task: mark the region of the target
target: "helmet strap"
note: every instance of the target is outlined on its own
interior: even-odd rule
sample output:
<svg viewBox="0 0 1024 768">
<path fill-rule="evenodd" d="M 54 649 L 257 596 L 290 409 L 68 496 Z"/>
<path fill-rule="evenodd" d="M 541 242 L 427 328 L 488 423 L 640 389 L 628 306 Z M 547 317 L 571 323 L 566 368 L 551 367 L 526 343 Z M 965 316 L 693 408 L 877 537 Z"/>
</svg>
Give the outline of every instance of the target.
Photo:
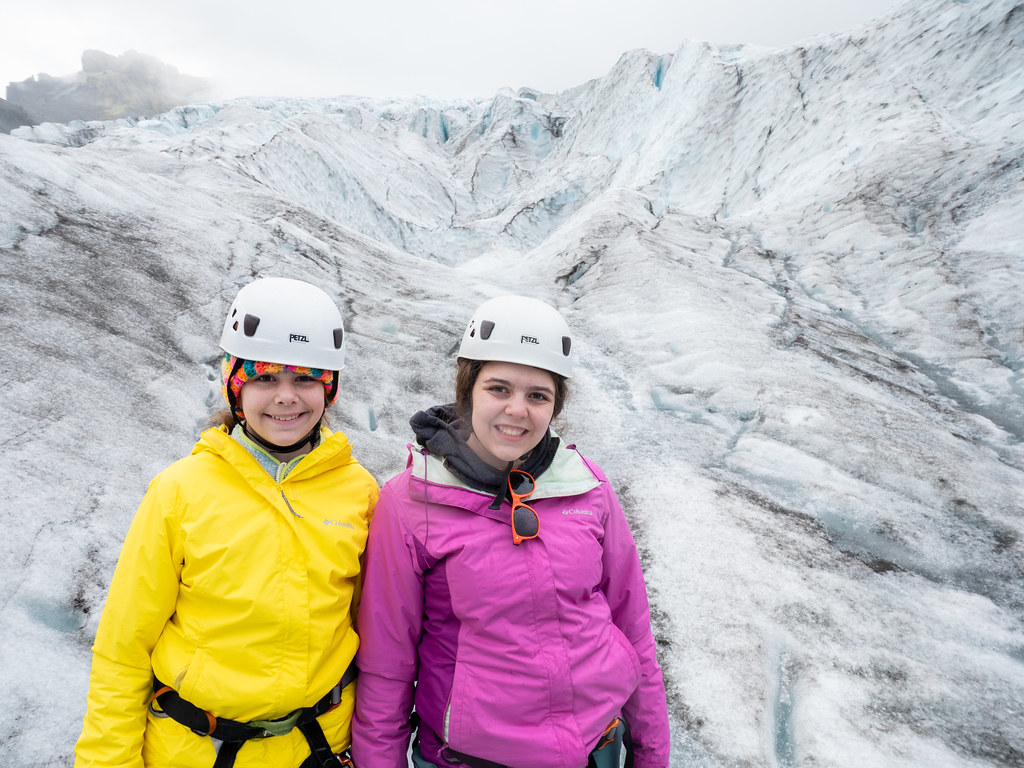
<svg viewBox="0 0 1024 768">
<path fill-rule="evenodd" d="M 289 453 L 297 450 L 307 443 L 311 443 L 319 431 L 321 425 L 322 417 L 305 437 L 288 446 L 280 446 L 269 441 L 262 437 L 243 420 L 240 424 L 245 435 L 254 442 L 273 453 Z"/>
<path fill-rule="evenodd" d="M 225 389 L 229 406 L 233 415 L 237 415 L 240 408 L 232 388 L 231 383 L 246 361 L 242 358 L 235 356 L 231 371 L 227 380 Z"/>
</svg>

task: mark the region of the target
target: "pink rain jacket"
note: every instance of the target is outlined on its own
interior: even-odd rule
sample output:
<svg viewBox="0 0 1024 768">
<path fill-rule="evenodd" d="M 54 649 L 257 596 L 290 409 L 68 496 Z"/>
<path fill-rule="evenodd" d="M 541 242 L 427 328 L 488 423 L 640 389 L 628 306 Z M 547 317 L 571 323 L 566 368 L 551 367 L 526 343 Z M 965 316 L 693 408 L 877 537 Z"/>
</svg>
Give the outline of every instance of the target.
<svg viewBox="0 0 1024 768">
<path fill-rule="evenodd" d="M 666 768 L 669 764 L 669 735 L 665 689 L 653 642 L 645 585 L 634 541 L 616 496 L 602 471 L 569 446 L 558 450 L 551 467 L 538 478 L 535 493 L 526 500 L 540 515 L 540 537 L 513 546 L 508 501 L 490 510 L 494 497 L 467 487 L 445 469 L 439 458 L 413 450 L 406 471 L 386 483 L 374 512 L 365 563 L 363 597 L 356 624 L 362 641 L 358 652 L 357 710 L 353 722 L 353 757 L 360 768 L 405 768 L 410 735 L 409 716 L 413 703 L 420 718 L 420 744 L 426 760 L 448 767 L 447 749 L 519 768 L 584 768 L 590 752 L 612 719 L 621 713 L 629 723 L 635 745 L 635 768 Z"/>
</svg>

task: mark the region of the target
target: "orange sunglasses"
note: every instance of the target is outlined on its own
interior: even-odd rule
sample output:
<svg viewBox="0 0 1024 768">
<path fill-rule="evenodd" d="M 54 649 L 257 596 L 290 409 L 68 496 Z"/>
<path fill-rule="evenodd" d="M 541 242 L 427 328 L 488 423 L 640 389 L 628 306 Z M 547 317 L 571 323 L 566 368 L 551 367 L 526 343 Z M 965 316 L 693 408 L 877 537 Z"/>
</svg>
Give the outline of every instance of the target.
<svg viewBox="0 0 1024 768">
<path fill-rule="evenodd" d="M 521 501 L 533 493 L 535 488 L 535 479 L 528 473 L 521 470 L 514 469 L 509 473 L 508 482 L 512 500 L 511 520 L 513 544 L 518 545 L 525 540 L 534 538 L 539 535 L 539 516 L 533 508 Z"/>
</svg>

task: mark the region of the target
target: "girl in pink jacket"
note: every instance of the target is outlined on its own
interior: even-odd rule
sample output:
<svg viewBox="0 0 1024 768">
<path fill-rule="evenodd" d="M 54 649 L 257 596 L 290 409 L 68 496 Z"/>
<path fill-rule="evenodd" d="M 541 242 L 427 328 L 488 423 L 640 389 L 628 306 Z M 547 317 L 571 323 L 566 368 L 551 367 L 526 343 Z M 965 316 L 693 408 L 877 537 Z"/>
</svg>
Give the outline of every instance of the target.
<svg viewBox="0 0 1024 768">
<path fill-rule="evenodd" d="M 550 422 L 563 408 L 573 361 L 570 331 L 559 313 L 542 302 L 523 297 L 503 297 L 483 303 L 468 325 L 459 350 L 455 403 L 415 414 L 411 421 L 419 446 L 411 451 L 406 470 L 384 486 L 371 525 L 357 627 L 359 634 L 357 701 L 353 725 L 353 757 L 359 768 L 405 768 L 414 730 L 413 764 L 420 767 L 563 768 L 615 765 L 624 740 L 635 768 L 668 768 L 669 736 L 665 691 L 652 634 L 644 580 L 632 535 L 612 488 L 600 469 L 551 431 Z"/>
</svg>

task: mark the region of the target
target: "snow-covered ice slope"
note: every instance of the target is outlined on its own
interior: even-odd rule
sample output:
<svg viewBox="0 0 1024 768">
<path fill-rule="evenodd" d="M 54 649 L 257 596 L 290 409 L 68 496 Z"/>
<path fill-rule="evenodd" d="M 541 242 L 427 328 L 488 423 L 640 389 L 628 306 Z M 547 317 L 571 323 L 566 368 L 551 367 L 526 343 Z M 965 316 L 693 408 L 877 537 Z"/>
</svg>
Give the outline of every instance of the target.
<svg viewBox="0 0 1024 768">
<path fill-rule="evenodd" d="M 581 366 L 560 431 L 603 465 L 619 491 L 643 555 L 669 694 L 676 766 L 886 768 L 1024 765 L 1024 307 L 1024 5 L 1011 0 L 916 0 L 870 26 L 785 49 L 718 48 L 690 40 L 673 53 L 628 52 L 606 76 L 559 94 L 505 91 L 488 100 L 254 99 L 181 108 L 153 120 L 40 126 L 0 136 L 0 357 L 4 364 L 0 475 L 5 481 L 0 554 L 0 765 L 68 766 L 84 707 L 91 642 L 123 534 L 151 476 L 189 449 L 219 397 L 216 338 L 237 286 L 260 274 L 303 277 L 335 293 L 344 307 L 352 341 L 333 423 L 349 435 L 361 460 L 382 481 L 403 466 L 411 412 L 450 398 L 454 351 L 470 311 L 487 296 L 529 292 L 562 308 L 577 334 Z"/>
</svg>

